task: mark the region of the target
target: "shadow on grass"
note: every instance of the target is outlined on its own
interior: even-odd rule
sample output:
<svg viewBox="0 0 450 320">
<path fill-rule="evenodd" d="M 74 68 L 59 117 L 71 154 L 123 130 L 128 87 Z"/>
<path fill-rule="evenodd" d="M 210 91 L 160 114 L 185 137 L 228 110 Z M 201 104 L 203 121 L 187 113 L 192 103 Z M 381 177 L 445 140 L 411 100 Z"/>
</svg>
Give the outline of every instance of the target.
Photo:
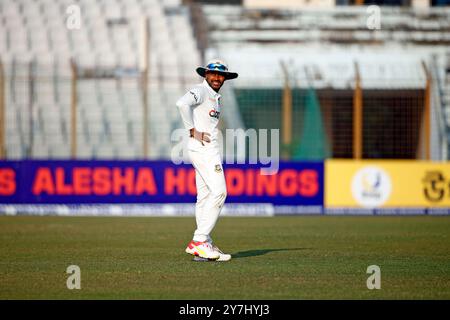
<svg viewBox="0 0 450 320">
<path fill-rule="evenodd" d="M 271 252 L 284 251 L 291 251 L 308 250 L 313 248 L 279 248 L 277 249 L 266 249 L 252 250 L 242 251 L 232 254 L 233 259 L 250 257 L 264 255 Z"/>
</svg>

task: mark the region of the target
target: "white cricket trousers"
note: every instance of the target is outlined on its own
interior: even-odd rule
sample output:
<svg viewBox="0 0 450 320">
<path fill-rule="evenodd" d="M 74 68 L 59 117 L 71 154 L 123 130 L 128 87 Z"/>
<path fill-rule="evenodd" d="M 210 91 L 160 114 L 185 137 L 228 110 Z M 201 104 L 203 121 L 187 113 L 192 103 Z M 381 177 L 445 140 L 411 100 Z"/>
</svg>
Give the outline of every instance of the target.
<svg viewBox="0 0 450 320">
<path fill-rule="evenodd" d="M 197 200 L 195 209 L 195 213 L 197 228 L 194 233 L 193 240 L 202 242 L 207 241 L 212 241 L 210 234 L 215 226 L 225 201 L 227 195 L 225 178 L 219 151 L 215 148 L 200 152 L 198 151 L 189 150 L 189 155 L 192 163 L 196 171 Z"/>
</svg>

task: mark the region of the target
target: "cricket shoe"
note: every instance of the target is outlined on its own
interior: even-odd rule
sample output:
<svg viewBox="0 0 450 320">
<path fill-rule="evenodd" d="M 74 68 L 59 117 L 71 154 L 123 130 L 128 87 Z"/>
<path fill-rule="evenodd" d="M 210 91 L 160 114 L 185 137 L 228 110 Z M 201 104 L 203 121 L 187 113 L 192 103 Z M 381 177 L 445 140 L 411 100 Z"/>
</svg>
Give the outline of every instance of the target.
<svg viewBox="0 0 450 320">
<path fill-rule="evenodd" d="M 220 256 L 219 257 L 216 261 L 221 262 L 225 262 L 231 260 L 231 254 L 227 254 L 223 252 L 216 246 L 212 244 L 211 243 L 212 248 L 217 252 L 218 252 Z"/>
<path fill-rule="evenodd" d="M 220 253 L 214 249 L 213 248 L 210 243 L 206 242 L 191 241 L 188 245 L 185 251 L 186 253 L 203 258 L 207 259 L 216 260 L 220 258 Z"/>
</svg>

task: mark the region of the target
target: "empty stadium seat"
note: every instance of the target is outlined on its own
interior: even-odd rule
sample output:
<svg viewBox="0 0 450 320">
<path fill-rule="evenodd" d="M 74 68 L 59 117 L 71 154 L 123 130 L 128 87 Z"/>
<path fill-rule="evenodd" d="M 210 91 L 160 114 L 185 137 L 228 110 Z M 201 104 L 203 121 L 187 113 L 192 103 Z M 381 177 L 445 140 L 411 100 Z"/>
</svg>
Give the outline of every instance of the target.
<svg viewBox="0 0 450 320">
<path fill-rule="evenodd" d="M 172 52 L 176 47 L 171 37 L 163 5 L 178 6 L 176 1 L 166 4 L 153 0 L 106 1 L 102 0 L 56 0 L 17 1 L 5 0 L 0 3 L 0 56 L 5 65 L 5 71 L 11 82 L 6 93 L 8 110 L 13 109 L 9 114 L 17 118 L 8 128 L 8 135 L 21 139 L 22 145 L 30 133 L 28 111 L 32 90 L 34 95 L 33 107 L 39 115 L 33 131 L 42 148 L 35 151 L 37 157 L 69 157 L 70 150 L 67 146 L 70 137 L 71 121 L 72 76 L 70 58 L 74 59 L 79 71 L 100 68 L 114 70 L 117 66 L 130 69 L 139 66 L 140 18 L 143 12 L 151 16 L 151 31 L 152 53 L 163 68 L 150 68 L 149 87 L 163 89 L 156 81 L 160 81 L 160 71 L 170 67 L 176 69 L 177 55 Z M 121 156 L 120 149 L 126 147 L 131 149 L 124 153 L 131 157 L 136 154 L 134 145 L 129 145 L 130 140 L 142 141 L 142 94 L 139 81 L 135 78 L 122 86 L 118 86 L 115 80 L 105 79 L 89 80 L 81 79 L 77 81 L 78 120 L 77 129 L 80 155 L 85 158 L 92 156 Z M 70 30 L 66 27 L 67 9 L 69 5 L 79 5 L 82 13 L 81 29 Z M 11 155 L 20 156 L 24 154 L 23 149 L 15 148 Z M 158 112 L 165 113 L 164 100 L 160 100 Z M 150 119 L 150 126 L 157 125 L 158 118 Z M 30 84 L 30 78 L 35 75 L 34 83 Z M 193 47 L 185 42 L 182 47 Z"/>
</svg>

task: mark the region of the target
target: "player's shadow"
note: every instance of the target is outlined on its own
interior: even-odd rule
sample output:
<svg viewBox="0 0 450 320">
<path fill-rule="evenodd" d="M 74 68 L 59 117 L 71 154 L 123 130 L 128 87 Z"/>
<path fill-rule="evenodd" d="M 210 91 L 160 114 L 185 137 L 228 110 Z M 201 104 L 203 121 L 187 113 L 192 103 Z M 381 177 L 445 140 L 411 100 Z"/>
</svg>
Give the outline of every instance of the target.
<svg viewBox="0 0 450 320">
<path fill-rule="evenodd" d="M 252 250 L 242 251 L 232 254 L 232 258 L 234 259 L 239 258 L 243 258 L 257 256 L 264 255 L 271 252 L 287 251 L 308 250 L 313 248 L 279 248 L 277 249 L 264 249 Z"/>
</svg>

